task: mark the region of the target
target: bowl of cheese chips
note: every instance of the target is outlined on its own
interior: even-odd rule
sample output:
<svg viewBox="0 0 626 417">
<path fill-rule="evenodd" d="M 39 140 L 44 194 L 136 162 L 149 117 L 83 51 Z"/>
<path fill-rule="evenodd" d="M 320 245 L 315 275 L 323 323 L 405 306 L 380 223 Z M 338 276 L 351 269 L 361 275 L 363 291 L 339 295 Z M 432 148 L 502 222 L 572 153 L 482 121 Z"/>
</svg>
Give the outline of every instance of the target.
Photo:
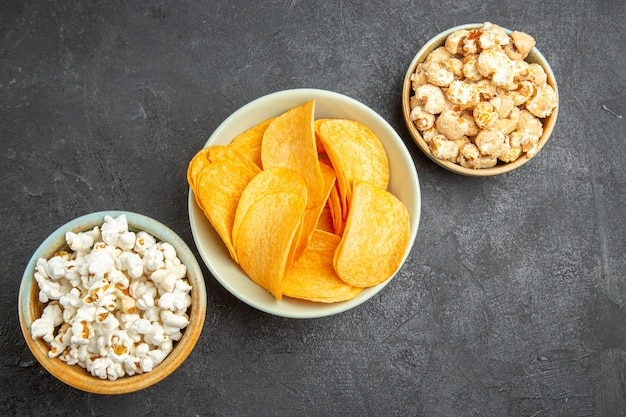
<svg viewBox="0 0 626 417">
<path fill-rule="evenodd" d="M 192 252 L 182 239 L 160 222 L 140 214 L 123 211 L 104 211 L 83 215 L 59 227 L 40 244 L 28 263 L 21 282 L 18 305 L 20 324 L 28 347 L 42 366 L 60 381 L 83 391 L 100 394 L 123 394 L 140 390 L 157 383 L 175 371 L 190 354 L 200 336 L 206 313 L 206 291 L 202 272 Z"/>
<path fill-rule="evenodd" d="M 510 30 L 488 22 L 481 24 L 470 24 L 454 27 L 435 36 L 420 49 L 411 62 L 405 76 L 402 93 L 403 114 L 409 132 L 420 149 L 433 161 L 447 170 L 467 176 L 490 176 L 509 172 L 525 164 L 541 150 L 547 142 L 554 128 L 558 112 L 558 91 L 555 77 L 548 62 L 535 46 L 535 39 L 527 33 Z"/>
<path fill-rule="evenodd" d="M 409 254 L 417 232 L 421 206 L 419 182 L 413 162 L 403 142 L 391 126 L 373 110 L 356 100 L 338 93 L 315 89 L 296 89 L 277 92 L 257 99 L 242 107 L 225 120 L 190 160 L 187 177 L 190 188 L 188 203 L 192 233 L 200 255 L 213 275 L 228 291 L 247 304 L 266 313 L 291 318 L 310 318 L 327 316 L 348 310 L 371 298 L 386 286 L 402 266 Z"/>
</svg>

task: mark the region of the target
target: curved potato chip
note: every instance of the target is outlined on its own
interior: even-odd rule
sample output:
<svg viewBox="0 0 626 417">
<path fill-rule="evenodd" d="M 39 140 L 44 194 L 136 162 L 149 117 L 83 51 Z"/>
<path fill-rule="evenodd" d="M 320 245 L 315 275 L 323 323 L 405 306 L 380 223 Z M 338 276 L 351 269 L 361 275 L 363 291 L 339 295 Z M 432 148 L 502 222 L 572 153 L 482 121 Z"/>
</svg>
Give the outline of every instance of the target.
<svg viewBox="0 0 626 417">
<path fill-rule="evenodd" d="M 307 185 L 308 191 L 308 206 L 316 206 L 323 198 L 324 181 L 320 167 L 315 141 L 314 126 L 314 116 L 315 100 L 308 102 L 293 108 L 278 116 L 268 125 L 263 136 L 261 152 L 262 166 L 265 168 L 278 166 L 292 169 L 302 175 Z"/>
<path fill-rule="evenodd" d="M 340 278 L 348 284 L 359 287 L 368 287 L 376 285 L 385 281 L 392 276 L 399 267 L 409 243 L 410 235 L 410 220 L 407 208 L 399 199 L 389 192 L 369 182 L 359 181 L 354 185 L 350 211 L 346 222 L 343 236 L 334 257 L 334 266 Z"/>
<path fill-rule="evenodd" d="M 283 295 L 317 302 L 329 303 L 349 300 L 357 296 L 363 290 L 346 283 L 339 278 L 333 266 L 333 257 L 336 249 L 341 239 L 336 235 L 316 229 L 312 234 L 309 246 L 287 271 L 283 280 L 282 291 Z"/>
<path fill-rule="evenodd" d="M 235 137 L 229 145 L 235 149 L 247 155 L 259 168 L 263 168 L 261 160 L 261 146 L 263 135 L 267 127 L 274 118 L 270 118 L 249 129 Z"/>
<path fill-rule="evenodd" d="M 336 172 L 344 217 L 347 213 L 347 209 L 351 198 L 352 189 L 356 181 L 364 181 L 371 182 L 383 189 L 387 188 L 389 180 L 389 167 L 386 153 L 378 137 L 366 126 L 353 120 L 335 119 L 327 119 L 317 127 L 319 136 Z"/>
<path fill-rule="evenodd" d="M 282 300 L 282 283 L 291 249 L 304 214 L 306 203 L 296 192 L 276 192 L 267 195 L 256 201 L 249 207 L 240 227 L 236 243 L 238 260 L 242 268 L 253 281 L 269 292 L 278 300 Z"/>
<path fill-rule="evenodd" d="M 330 193 L 335 183 L 336 178 L 334 170 L 329 166 L 321 163 L 320 166 L 324 182 L 322 198 L 323 199 L 313 205 L 308 204 L 303 221 L 302 229 L 296 249 L 295 256 L 296 259 L 303 253 L 310 240 L 312 234 L 318 223 L 321 214 Z"/>
<path fill-rule="evenodd" d="M 328 202 L 324 207 L 320 215 L 316 228 L 320 230 L 335 234 L 334 226 L 333 221 L 332 214 Z"/>
<path fill-rule="evenodd" d="M 208 155 L 211 151 L 211 147 L 205 147 L 196 153 L 192 158 L 188 166 L 187 173 L 187 177 L 188 183 L 192 189 L 195 187 L 195 179 L 198 174 L 209 162 Z"/>
<path fill-rule="evenodd" d="M 269 194 L 280 192 L 288 192 L 297 193 L 305 202 L 307 199 L 307 189 L 306 184 L 301 175 L 291 169 L 279 167 L 273 167 L 263 170 L 251 180 L 243 191 L 239 200 L 234 219 L 232 230 L 232 239 L 235 250 L 237 253 L 237 244 L 239 231 L 242 223 L 250 207 L 256 202 Z M 292 250 L 288 259 L 288 264 L 291 264 L 295 256 L 297 245 L 294 245 Z M 298 229 L 296 242 L 299 242 L 302 227 L 302 223 Z"/>
<path fill-rule="evenodd" d="M 325 155 L 326 153 L 324 146 L 320 138 L 319 131 L 319 126 L 323 123 L 330 119 L 316 119 L 314 122 L 314 129 L 316 142 L 316 146 L 318 154 L 319 155 Z"/>
<path fill-rule="evenodd" d="M 203 169 L 196 174 L 194 183 L 192 187 L 196 201 L 226 245 L 233 259 L 237 262 L 237 258 L 232 241 L 232 229 L 237 207 L 241 194 L 249 182 L 261 171 L 248 157 L 233 149 L 226 146 L 212 146 L 201 152 L 207 157 Z"/>
<path fill-rule="evenodd" d="M 334 232 L 339 236 L 343 236 L 344 224 L 345 222 L 340 198 L 338 188 L 338 182 L 336 182 L 331 191 L 328 198 L 327 203 L 329 206 L 333 223 Z"/>
</svg>

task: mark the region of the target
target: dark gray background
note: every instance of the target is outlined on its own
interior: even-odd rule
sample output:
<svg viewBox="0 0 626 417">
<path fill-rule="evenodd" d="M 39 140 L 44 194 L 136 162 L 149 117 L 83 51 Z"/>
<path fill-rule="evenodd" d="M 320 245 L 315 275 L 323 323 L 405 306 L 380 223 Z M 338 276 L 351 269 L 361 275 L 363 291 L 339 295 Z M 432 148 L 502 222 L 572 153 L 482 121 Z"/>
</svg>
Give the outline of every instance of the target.
<svg viewBox="0 0 626 417">
<path fill-rule="evenodd" d="M 177 2 L 5 1 L 0 6 L 0 187 L 2 248 L 0 266 L 0 415 L 143 415 L 488 416 L 626 416 L 626 170 L 624 160 L 626 153 L 626 3 L 622 1 L 326 1 L 181 1 Z M 393 281 L 368 303 L 338 316 L 312 320 L 295 320 L 273 317 L 250 308 L 223 290 L 203 265 L 208 291 L 208 313 L 201 338 L 188 360 L 171 377 L 141 392 L 114 397 L 85 394 L 57 381 L 35 362 L 18 330 L 17 293 L 25 264 L 41 241 L 58 226 L 79 215 L 104 209 L 123 209 L 149 215 L 173 228 L 195 249 L 187 215 L 186 166 L 214 129 L 232 112 L 253 99 L 280 89 L 310 87 L 338 91 L 369 105 L 391 123 L 405 141 L 417 167 L 423 198 L 421 223 L 411 257 Z M 414 54 L 432 35 L 459 24 L 488 21 L 530 34 L 553 67 L 561 93 L 559 118 L 550 142 L 536 158 L 515 172 L 493 178 L 475 179 L 451 174 L 429 161 L 412 142 L 402 119 L 400 103 L 402 78 Z M 623 118 L 603 110 L 603 104 Z"/>
</svg>

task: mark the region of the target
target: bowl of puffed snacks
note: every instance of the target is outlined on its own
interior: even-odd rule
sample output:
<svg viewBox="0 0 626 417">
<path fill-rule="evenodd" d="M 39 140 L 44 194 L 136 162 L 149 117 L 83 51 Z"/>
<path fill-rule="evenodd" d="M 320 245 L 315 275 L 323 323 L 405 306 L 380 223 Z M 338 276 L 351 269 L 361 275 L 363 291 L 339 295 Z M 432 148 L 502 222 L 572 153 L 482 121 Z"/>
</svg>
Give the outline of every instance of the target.
<svg viewBox="0 0 626 417">
<path fill-rule="evenodd" d="M 289 318 L 314 318 L 340 313 L 360 305 L 383 289 L 400 269 L 409 254 L 417 232 L 421 204 L 418 178 L 412 159 L 402 140 L 390 125 L 372 109 L 354 99 L 335 92 L 315 89 L 295 89 L 271 93 L 244 105 L 225 120 L 191 159 L 188 170 L 190 223 L 198 251 L 214 277 L 232 294 L 249 305 L 266 313 Z"/>
<path fill-rule="evenodd" d="M 83 215 L 59 227 L 40 244 L 28 263 L 21 282 L 19 297 L 19 316 L 21 328 L 28 346 L 39 363 L 57 379 L 77 389 L 98 394 L 122 394 L 141 390 L 162 380 L 176 370 L 190 354 L 200 336 L 206 313 L 206 291 L 202 272 L 192 252 L 182 239 L 160 222 L 140 214 L 124 211 L 103 211 Z"/>
<path fill-rule="evenodd" d="M 426 43 L 414 57 L 406 73 L 402 94 L 403 115 L 409 132 L 418 146 L 431 160 L 450 171 L 469 176 L 491 176 L 511 171 L 523 165 L 536 155 L 548 141 L 557 120 L 559 98 L 556 80 L 548 62 L 535 46 L 535 38 L 523 32 L 511 30 L 486 22 L 482 24 L 470 24 L 454 27 L 439 34 Z"/>
</svg>

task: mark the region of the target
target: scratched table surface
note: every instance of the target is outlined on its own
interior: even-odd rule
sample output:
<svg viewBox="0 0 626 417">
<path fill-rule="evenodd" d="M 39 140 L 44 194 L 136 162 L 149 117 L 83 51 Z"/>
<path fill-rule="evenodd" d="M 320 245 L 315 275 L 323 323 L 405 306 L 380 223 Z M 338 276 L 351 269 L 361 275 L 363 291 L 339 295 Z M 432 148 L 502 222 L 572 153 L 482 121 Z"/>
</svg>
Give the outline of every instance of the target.
<svg viewBox="0 0 626 417">
<path fill-rule="evenodd" d="M 621 1 L 338 1 L 278 0 L 255 3 L 241 0 L 164 2 L 3 1 L 0 7 L 0 186 L 2 246 L 0 268 L 0 415 L 121 415 L 286 416 L 626 416 L 626 62 L 623 51 L 626 36 L 626 3 Z M 177 232 L 196 251 L 189 224 L 185 173 L 189 161 L 225 117 L 252 100 L 275 91 L 302 87 L 335 90 L 365 103 L 385 118 L 403 138 L 417 168 L 423 198 L 421 220 L 415 244 L 405 265 L 383 291 L 363 305 L 332 317 L 307 320 L 279 318 L 253 309 L 224 290 L 203 265 L 208 294 L 206 322 L 198 344 L 186 362 L 170 377 L 140 392 L 110 397 L 77 391 L 53 378 L 34 360 L 18 327 L 17 294 L 24 267 L 37 246 L 57 227 L 81 214 L 108 209 L 130 210 L 156 218 Z M 455 25 L 487 21 L 531 34 L 554 70 L 560 91 L 560 113 L 551 139 L 537 157 L 515 172 L 480 180 L 453 174 L 432 163 L 412 141 L 402 119 L 400 103 L 403 76 L 416 51 L 434 35 Z"/>
</svg>

